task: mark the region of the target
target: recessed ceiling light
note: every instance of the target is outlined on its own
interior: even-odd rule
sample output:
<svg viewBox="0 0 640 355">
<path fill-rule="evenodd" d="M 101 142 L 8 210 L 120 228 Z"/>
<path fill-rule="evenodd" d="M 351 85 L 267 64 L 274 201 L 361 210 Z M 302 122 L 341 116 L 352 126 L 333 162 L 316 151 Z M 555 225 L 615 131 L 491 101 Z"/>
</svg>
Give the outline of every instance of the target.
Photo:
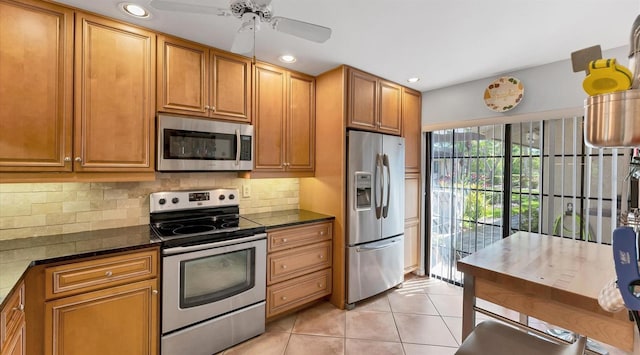
<svg viewBox="0 0 640 355">
<path fill-rule="evenodd" d="M 279 57 L 279 59 L 280 61 L 286 63 L 292 63 L 296 62 L 297 58 L 292 55 L 283 55 Z"/>
<path fill-rule="evenodd" d="M 150 14 L 146 9 L 139 5 L 131 3 L 123 2 L 125 3 L 120 3 L 119 6 L 126 14 L 136 17 L 141 18 L 147 18 L 151 15 Z"/>
<path fill-rule="evenodd" d="M 406 80 L 410 83 L 414 83 L 419 81 L 420 79 L 421 78 L 413 77 Z"/>
</svg>

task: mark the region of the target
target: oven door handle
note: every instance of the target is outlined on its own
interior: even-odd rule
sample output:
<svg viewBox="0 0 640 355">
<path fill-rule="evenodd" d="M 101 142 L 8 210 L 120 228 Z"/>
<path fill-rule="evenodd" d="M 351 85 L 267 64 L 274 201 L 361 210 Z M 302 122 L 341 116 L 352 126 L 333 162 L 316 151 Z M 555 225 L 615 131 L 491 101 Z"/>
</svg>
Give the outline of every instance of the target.
<svg viewBox="0 0 640 355">
<path fill-rule="evenodd" d="M 241 149 L 241 137 L 240 130 L 238 129 L 235 130 L 236 138 L 236 157 L 235 164 L 237 167 L 240 163 Z"/>
<path fill-rule="evenodd" d="M 255 235 L 246 237 L 203 244 L 181 247 L 177 247 L 169 248 L 162 250 L 162 255 L 172 255 L 214 248 L 255 241 L 263 239 L 266 239 L 267 235 L 266 233 L 261 233 Z"/>
</svg>

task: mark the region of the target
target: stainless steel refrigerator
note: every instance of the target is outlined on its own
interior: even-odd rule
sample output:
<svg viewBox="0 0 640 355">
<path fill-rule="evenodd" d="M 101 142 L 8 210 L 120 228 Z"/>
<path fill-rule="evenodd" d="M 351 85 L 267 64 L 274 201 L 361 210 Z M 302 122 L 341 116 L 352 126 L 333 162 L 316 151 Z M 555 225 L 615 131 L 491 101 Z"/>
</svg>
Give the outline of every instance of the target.
<svg viewBox="0 0 640 355">
<path fill-rule="evenodd" d="M 405 153 L 404 138 L 370 132 L 348 131 L 347 218 L 347 306 L 352 307 L 354 303 L 382 292 L 403 282 L 404 244 L 404 171 Z"/>
</svg>

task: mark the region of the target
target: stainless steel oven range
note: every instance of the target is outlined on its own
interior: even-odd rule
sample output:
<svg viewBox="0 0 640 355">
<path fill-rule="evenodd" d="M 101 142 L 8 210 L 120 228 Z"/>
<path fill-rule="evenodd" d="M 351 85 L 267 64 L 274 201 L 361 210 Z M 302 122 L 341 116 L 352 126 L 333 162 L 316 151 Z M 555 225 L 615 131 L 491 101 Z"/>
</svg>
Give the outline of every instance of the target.
<svg viewBox="0 0 640 355">
<path fill-rule="evenodd" d="M 211 355 L 264 332 L 265 319 L 266 271 L 266 238 L 265 227 L 239 216 L 238 189 L 213 189 L 209 190 L 161 192 L 150 194 L 150 216 L 151 228 L 156 236 L 162 240 L 162 330 L 161 351 L 162 355 Z"/>
</svg>

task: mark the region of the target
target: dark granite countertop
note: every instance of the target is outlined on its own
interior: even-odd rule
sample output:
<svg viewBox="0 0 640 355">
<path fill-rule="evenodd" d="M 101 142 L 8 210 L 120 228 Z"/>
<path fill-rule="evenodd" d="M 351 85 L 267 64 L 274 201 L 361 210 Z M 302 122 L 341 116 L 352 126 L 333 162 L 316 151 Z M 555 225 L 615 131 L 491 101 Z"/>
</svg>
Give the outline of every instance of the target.
<svg viewBox="0 0 640 355">
<path fill-rule="evenodd" d="M 243 217 L 265 226 L 267 230 L 277 228 L 297 225 L 322 221 L 329 221 L 335 219 L 335 216 L 326 215 L 306 210 L 294 209 L 296 210 L 290 210 L 269 212 L 243 215 Z"/>
<path fill-rule="evenodd" d="M 0 307 L 6 296 L 23 276 L 24 272 L 31 266 L 44 264 L 128 250 L 132 250 L 156 245 L 160 245 L 159 240 L 153 237 L 148 224 L 140 226 L 117 228 L 65 234 L 6 240 L 0 241 Z"/>
<path fill-rule="evenodd" d="M 129 250 L 133 250 L 156 245 L 161 245 L 161 241 L 153 236 L 152 232 L 148 225 L 135 226 L 65 234 L 6 240 L 0 241 L 0 309 L 6 296 L 21 279 L 27 269 L 31 266 L 39 265 Z M 282 211 L 243 215 L 247 219 L 263 225 L 268 229 L 290 226 L 334 219 L 335 217 L 304 210 L 287 210 Z"/>
</svg>

